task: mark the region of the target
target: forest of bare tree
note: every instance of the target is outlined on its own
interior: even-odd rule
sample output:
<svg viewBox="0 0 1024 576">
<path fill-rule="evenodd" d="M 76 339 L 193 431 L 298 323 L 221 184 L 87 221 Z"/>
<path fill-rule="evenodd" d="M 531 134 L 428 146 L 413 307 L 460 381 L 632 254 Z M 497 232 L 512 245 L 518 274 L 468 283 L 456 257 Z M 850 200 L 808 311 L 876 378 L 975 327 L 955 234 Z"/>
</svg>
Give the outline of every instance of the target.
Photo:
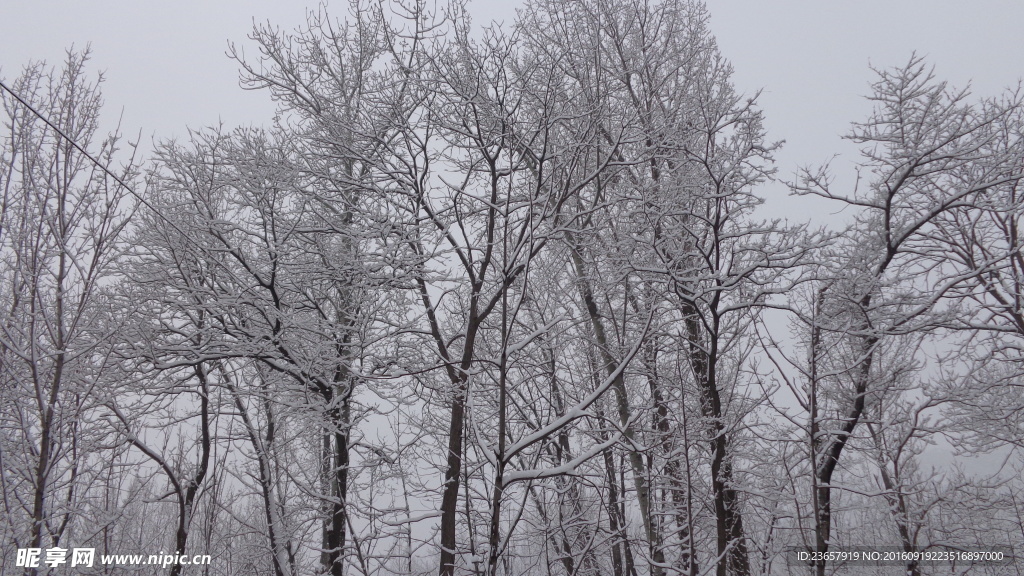
<svg viewBox="0 0 1024 576">
<path fill-rule="evenodd" d="M 30 63 L 4 80 L 0 174 L 0 574 L 663 576 L 1023 574 L 1024 545 L 1024 214 L 1024 92 L 980 97 L 940 80 L 921 56 L 878 70 L 866 93 L 874 109 L 844 135 L 861 148 L 855 178 L 839 178 L 830 166 L 810 166 L 793 178 L 776 174 L 772 157 L 781 145 L 767 133 L 756 95 L 737 92 L 699 0 L 527 0 L 512 26 L 475 27 L 460 2 L 443 6 L 411 0 L 311 12 L 304 27 L 288 33 L 265 23 L 232 48 L 244 89 L 263 91 L 279 106 L 276 121 L 266 127 L 194 129 L 185 140 L 161 140 L 144 155 L 118 133 L 102 134 L 100 80 L 85 51 L 69 51 L 64 63 Z M 783 181 L 792 191 L 787 203 L 816 202 L 843 217 L 815 223 L 767 219 L 762 208 L 766 184 Z M 211 560 L 127 566 L 110 555 L 157 554 Z M 94 561 L 72 563 L 71 549 L 95 549 Z"/>
</svg>

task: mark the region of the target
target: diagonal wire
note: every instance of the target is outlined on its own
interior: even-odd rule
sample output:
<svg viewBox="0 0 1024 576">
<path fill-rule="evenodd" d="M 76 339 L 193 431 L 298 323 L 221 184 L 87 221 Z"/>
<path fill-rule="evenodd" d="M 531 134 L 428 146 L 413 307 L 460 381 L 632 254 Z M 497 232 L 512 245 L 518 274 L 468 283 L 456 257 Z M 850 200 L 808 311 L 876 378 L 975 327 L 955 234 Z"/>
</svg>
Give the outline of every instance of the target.
<svg viewBox="0 0 1024 576">
<path fill-rule="evenodd" d="M 20 104 L 24 106 L 86 157 L 113 179 L 139 201 L 143 205 L 150 209 L 156 215 L 170 225 L 188 241 L 202 247 L 190 237 L 174 222 L 158 210 L 116 174 L 50 120 L 1 80 L 0 87 L 14 97 Z"/>
</svg>

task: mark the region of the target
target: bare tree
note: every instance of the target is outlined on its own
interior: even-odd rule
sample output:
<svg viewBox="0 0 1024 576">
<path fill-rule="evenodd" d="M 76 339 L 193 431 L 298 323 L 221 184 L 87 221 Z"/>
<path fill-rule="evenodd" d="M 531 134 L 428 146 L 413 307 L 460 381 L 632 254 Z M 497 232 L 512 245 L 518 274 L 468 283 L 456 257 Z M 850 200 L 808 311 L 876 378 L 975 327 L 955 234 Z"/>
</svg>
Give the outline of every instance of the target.
<svg viewBox="0 0 1024 576">
<path fill-rule="evenodd" d="M 594 138 L 592 119 L 572 106 L 575 87 L 564 82 L 558 73 L 521 54 L 516 41 L 492 30 L 478 43 L 471 40 L 465 21 L 455 20 L 452 41 L 433 54 L 427 72 L 443 81 L 425 91 L 423 113 L 417 118 L 431 122 L 411 125 L 403 135 L 403 146 L 416 152 L 411 158 L 395 152 L 393 162 L 402 161 L 396 205 L 415 232 L 408 242 L 414 267 L 412 272 L 426 328 L 448 385 L 441 394 L 448 410 L 446 459 L 440 522 L 440 574 L 453 574 L 456 568 L 460 488 L 470 489 L 464 476 L 467 435 L 477 443 L 494 473 L 486 529 L 486 572 L 496 574 L 513 528 L 501 529 L 509 484 L 566 473 L 592 455 L 582 453 L 554 470 L 528 469 L 513 472 L 508 466 L 529 448 L 543 443 L 579 417 L 619 378 L 632 353 L 608 364 L 608 378 L 574 407 L 565 407 L 536 421 L 537 428 L 516 440 L 509 422 L 512 399 L 526 390 L 514 367 L 532 342 L 541 340 L 563 320 L 555 315 L 531 324 L 524 311 L 534 289 L 531 281 L 534 264 L 557 246 L 552 242 L 566 218 L 563 207 L 605 168 L 583 138 Z M 475 429 L 471 398 L 493 396 L 497 431 L 483 436 Z M 468 552 L 475 557 L 474 528 L 468 525 Z M 493 363 L 480 354 L 489 349 L 498 359 Z"/>
<path fill-rule="evenodd" d="M 4 507 L 4 547 L 38 547 L 61 544 L 79 521 L 83 484 L 102 455 L 96 452 L 95 433 L 88 424 L 96 408 L 96 391 L 110 366 L 111 330 L 117 327 L 105 317 L 104 288 L 114 273 L 113 263 L 124 247 L 120 237 L 132 208 L 125 189 L 83 153 L 83 149 L 112 168 L 118 152 L 118 136 L 99 137 L 100 81 L 89 81 L 85 67 L 89 52 L 69 52 L 61 70 L 48 69 L 44 64 L 31 64 L 12 85 L 22 102 L 3 94 L 3 105 L 7 119 L 2 151 L 0 226 L 0 308 L 0 388 L 4 404 L 0 450 Z M 124 169 L 123 180 L 130 176 L 131 166 Z"/>
<path fill-rule="evenodd" d="M 832 483 L 839 461 L 862 420 L 870 399 L 884 386 L 888 376 L 878 366 L 879 348 L 893 335 L 927 331 L 945 322 L 939 302 L 956 291 L 975 272 L 952 272 L 929 261 L 934 252 L 932 237 L 949 215 L 976 204 L 989 190 L 1020 179 L 1020 174 L 1006 169 L 1016 161 L 1004 153 L 992 153 L 993 129 L 1019 106 L 1015 101 L 977 106 L 968 103 L 966 91 L 955 91 L 936 79 L 916 55 L 902 68 L 877 71 L 879 78 L 872 88 L 876 110 L 867 122 L 856 124 L 849 138 L 863 146 L 861 172 L 866 174 L 866 190 L 843 196 L 832 191 L 826 171 L 806 171 L 795 192 L 818 195 L 859 209 L 842 248 L 846 256 L 836 259 L 834 277 L 820 292 L 827 312 L 811 323 L 813 350 L 828 332 L 839 340 L 829 361 L 821 353 L 812 353 L 809 373 L 816 374 L 812 387 L 827 373 L 843 391 L 822 402 L 810 401 L 814 470 L 815 550 L 825 553 L 832 541 Z M 825 562 L 817 562 L 817 574 L 825 574 Z"/>
</svg>

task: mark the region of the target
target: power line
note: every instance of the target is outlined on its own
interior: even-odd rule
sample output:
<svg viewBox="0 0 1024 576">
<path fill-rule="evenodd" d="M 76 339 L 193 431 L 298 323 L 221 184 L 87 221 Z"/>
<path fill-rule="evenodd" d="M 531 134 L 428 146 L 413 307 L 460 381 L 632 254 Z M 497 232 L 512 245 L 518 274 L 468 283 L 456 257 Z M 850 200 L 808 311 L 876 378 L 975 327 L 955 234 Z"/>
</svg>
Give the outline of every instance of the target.
<svg viewBox="0 0 1024 576">
<path fill-rule="evenodd" d="M 138 199 L 145 204 L 145 200 L 138 194 L 118 176 L 97 159 L 84 148 L 30 104 L 12 89 L 7 86 L 1 79 L 0 86 L 9 93 L 19 102 L 71 144 L 75 148 L 79 151 Z"/>
<path fill-rule="evenodd" d="M 140 202 L 172 227 L 188 241 L 198 244 L 186 234 L 171 220 L 153 206 L 122 179 L 61 129 L 1 80 L 0 87 L 11 95 L 16 100 L 30 111 L 69 143 L 119 184 Z"/>
</svg>

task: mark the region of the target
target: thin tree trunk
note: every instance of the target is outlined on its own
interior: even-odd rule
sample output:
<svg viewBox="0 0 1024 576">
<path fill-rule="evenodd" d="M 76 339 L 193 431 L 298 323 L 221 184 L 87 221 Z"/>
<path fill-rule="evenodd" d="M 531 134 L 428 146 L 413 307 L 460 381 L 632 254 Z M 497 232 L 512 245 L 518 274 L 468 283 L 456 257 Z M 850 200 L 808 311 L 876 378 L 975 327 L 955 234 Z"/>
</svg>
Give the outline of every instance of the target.
<svg viewBox="0 0 1024 576">
<path fill-rule="evenodd" d="M 225 380 L 226 386 L 231 394 L 256 456 L 261 496 L 264 508 L 264 515 L 267 522 L 267 533 L 275 576 L 291 576 L 292 572 L 289 559 L 291 555 L 279 541 L 281 535 L 277 532 L 282 528 L 277 511 L 277 504 L 275 492 L 275 481 L 273 477 L 273 464 L 270 455 L 276 436 L 275 420 L 268 397 L 263 399 L 267 422 L 267 428 L 262 441 L 236 388 L 222 368 L 222 374 Z"/>
<path fill-rule="evenodd" d="M 580 245 L 573 243 L 571 247 L 572 258 L 576 272 L 578 286 L 585 304 L 602 361 L 609 376 L 615 376 L 612 386 L 616 396 L 616 408 L 620 424 L 623 428 L 629 446 L 635 445 L 636 437 L 624 377 L 621 371 L 616 375 L 617 364 L 611 353 L 602 318 L 586 273 Z M 662 576 L 665 559 L 660 536 L 653 523 L 650 491 L 647 479 L 648 470 L 643 461 L 643 457 L 637 450 L 630 448 L 628 451 L 633 479 L 652 562 L 652 576 Z"/>
<path fill-rule="evenodd" d="M 196 497 L 206 477 L 209 467 L 212 438 L 210 427 L 209 392 L 208 375 L 202 364 L 197 364 L 194 370 L 196 376 L 200 384 L 200 422 L 201 436 L 200 459 L 198 468 L 192 478 L 188 480 L 181 503 L 179 513 L 179 522 L 176 534 L 176 554 L 181 555 L 185 554 Z M 183 565 L 175 563 L 171 569 L 170 576 L 180 576 Z"/>
<path fill-rule="evenodd" d="M 717 381 L 717 338 L 707 338 L 709 349 L 702 347 L 701 327 L 697 309 L 684 298 L 683 303 L 684 322 L 689 343 L 689 357 L 701 397 L 701 405 L 704 415 L 708 420 L 708 433 L 710 440 L 712 488 L 716 521 L 716 538 L 718 559 L 716 569 L 716 576 L 745 576 L 750 574 L 749 554 L 747 550 L 737 492 L 733 487 L 733 473 L 721 399 Z"/>
<path fill-rule="evenodd" d="M 816 480 L 815 494 L 818 513 L 816 520 L 816 544 L 820 553 L 827 552 L 830 544 L 831 530 L 831 480 L 845 446 L 857 425 L 865 409 L 866 395 L 875 347 L 878 341 L 876 336 L 863 337 L 861 349 L 862 359 L 855 378 L 853 404 L 839 432 L 833 439 L 823 453 L 821 462 L 816 464 L 815 476 Z M 825 563 L 821 561 L 817 567 L 817 576 L 825 576 Z M 871 304 L 869 296 L 861 303 L 864 310 Z"/>
</svg>

